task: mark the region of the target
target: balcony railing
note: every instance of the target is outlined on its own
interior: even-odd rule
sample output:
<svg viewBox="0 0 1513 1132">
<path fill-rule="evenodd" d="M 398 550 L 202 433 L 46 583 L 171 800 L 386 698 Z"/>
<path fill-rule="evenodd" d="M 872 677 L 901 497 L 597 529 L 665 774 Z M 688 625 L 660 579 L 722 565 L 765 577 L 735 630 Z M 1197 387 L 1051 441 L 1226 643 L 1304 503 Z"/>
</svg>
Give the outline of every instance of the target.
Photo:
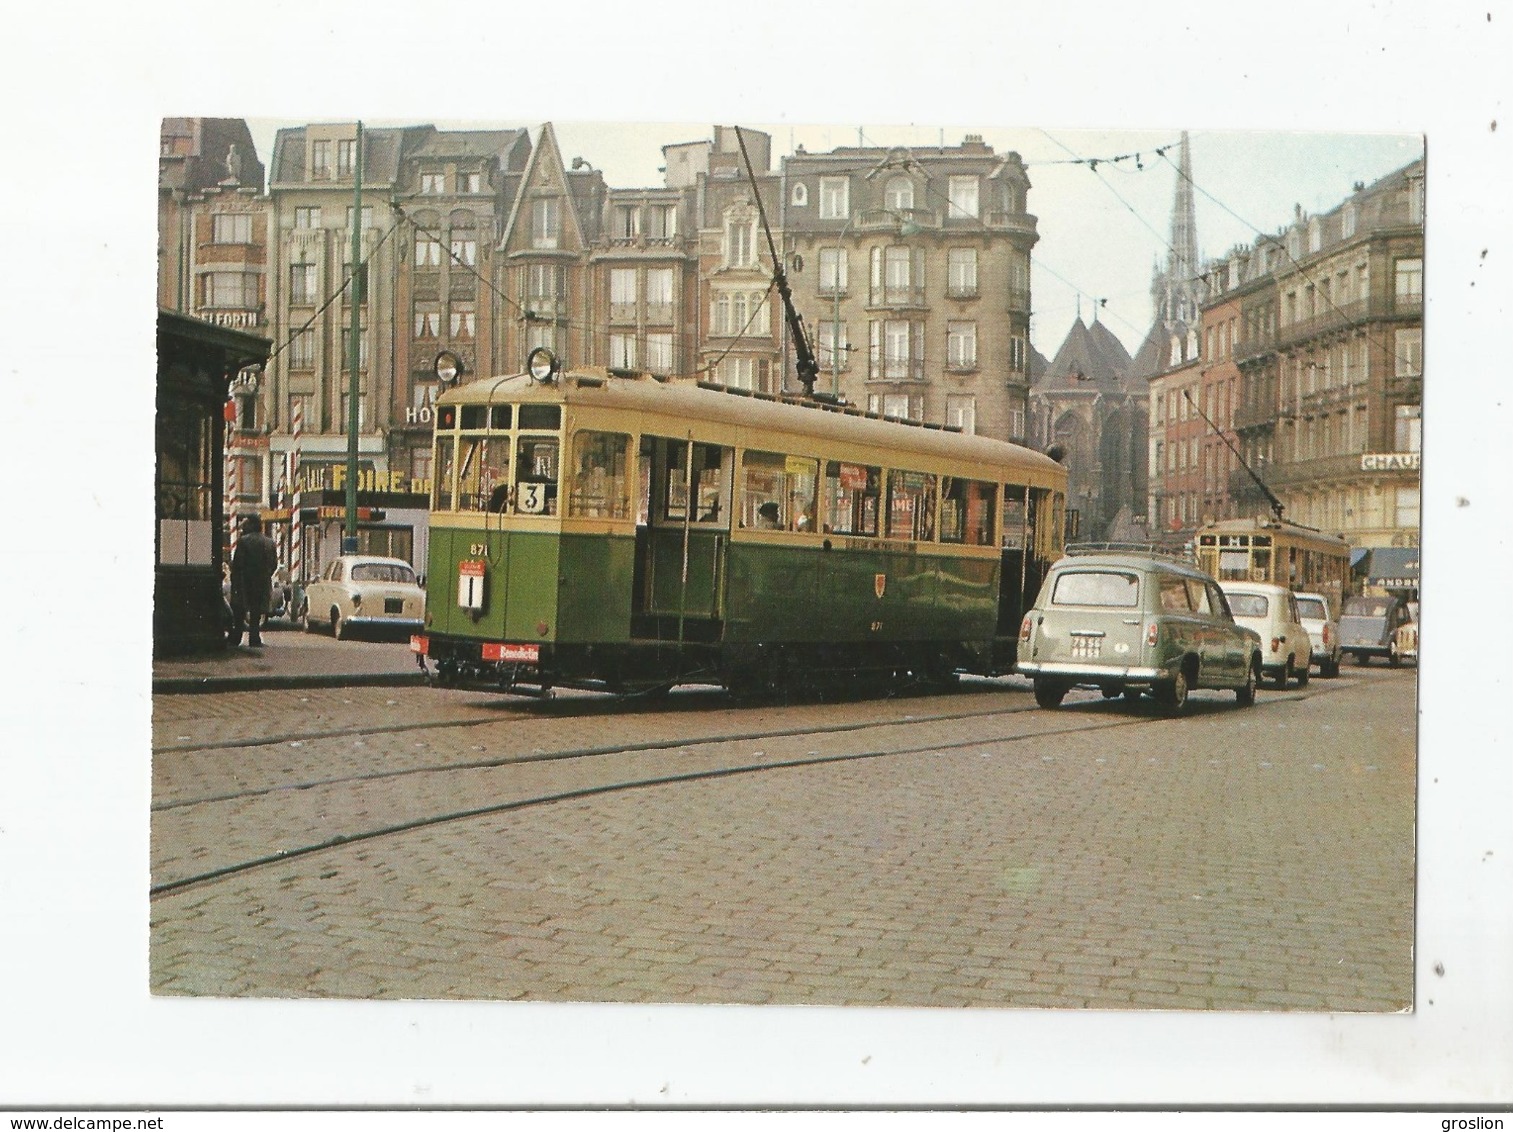
<svg viewBox="0 0 1513 1132">
<path fill-rule="evenodd" d="M 1234 429 L 1245 429 L 1273 423 L 1277 416 L 1276 405 L 1269 403 L 1252 403 L 1246 402 L 1235 407 L 1232 418 Z"/>
<path fill-rule="evenodd" d="M 926 305 L 924 287 L 908 286 L 887 286 L 869 289 L 868 305 L 874 307 L 922 307 Z"/>
</svg>

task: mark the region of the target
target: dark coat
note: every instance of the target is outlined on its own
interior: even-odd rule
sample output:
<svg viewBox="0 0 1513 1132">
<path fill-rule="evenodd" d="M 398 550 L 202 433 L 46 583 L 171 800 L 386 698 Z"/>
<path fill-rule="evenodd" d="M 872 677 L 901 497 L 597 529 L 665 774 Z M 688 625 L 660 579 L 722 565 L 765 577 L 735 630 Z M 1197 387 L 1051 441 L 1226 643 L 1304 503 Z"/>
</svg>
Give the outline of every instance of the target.
<svg viewBox="0 0 1513 1132">
<path fill-rule="evenodd" d="M 233 555 L 231 567 L 231 603 L 234 609 L 265 613 L 269 610 L 272 577 L 277 567 L 277 546 L 269 536 L 259 533 L 241 535 Z"/>
</svg>

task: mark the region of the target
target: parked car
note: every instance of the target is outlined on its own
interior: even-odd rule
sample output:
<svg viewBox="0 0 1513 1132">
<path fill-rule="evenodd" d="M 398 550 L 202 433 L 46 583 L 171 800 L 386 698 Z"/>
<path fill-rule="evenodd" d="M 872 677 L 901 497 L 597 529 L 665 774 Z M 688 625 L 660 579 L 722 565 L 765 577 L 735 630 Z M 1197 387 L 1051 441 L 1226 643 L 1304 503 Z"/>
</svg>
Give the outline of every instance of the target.
<svg viewBox="0 0 1513 1132">
<path fill-rule="evenodd" d="M 306 585 L 298 618 L 310 632 L 320 625 L 328 625 L 336 638 L 343 639 L 354 625 L 383 626 L 413 630 L 423 627 L 425 611 L 425 593 L 417 583 L 414 569 L 403 560 L 376 556 L 344 555 L 331 560 L 319 579 Z"/>
<path fill-rule="evenodd" d="M 1308 633 L 1311 643 L 1311 661 L 1319 667 L 1320 675 L 1329 678 L 1338 676 L 1341 652 L 1338 625 L 1331 613 L 1327 598 L 1323 594 L 1298 592 L 1295 596 L 1301 622 Z"/>
<path fill-rule="evenodd" d="M 1306 685 L 1309 679 L 1312 648 L 1310 635 L 1302 623 L 1294 593 L 1285 587 L 1267 583 L 1233 582 L 1226 581 L 1220 583 L 1236 622 L 1254 630 L 1261 639 L 1263 674 L 1275 681 L 1276 687 L 1284 688 L 1290 679 L 1295 679 L 1299 687 Z"/>
<path fill-rule="evenodd" d="M 1233 689 L 1241 706 L 1253 703 L 1261 671 L 1261 641 L 1256 633 L 1237 624 L 1216 581 L 1186 563 L 1156 555 L 1117 553 L 1070 554 L 1052 565 L 1035 604 L 1022 620 L 1017 671 L 1033 679 L 1036 701 L 1043 708 L 1055 708 L 1072 687 L 1098 688 L 1106 697 L 1152 695 L 1174 714 L 1183 712 L 1193 688 Z"/>
<path fill-rule="evenodd" d="M 1399 660 L 1412 660 L 1416 665 L 1418 658 L 1418 602 L 1411 601 L 1407 603 L 1408 620 L 1399 625 L 1395 633 L 1395 647 Z"/>
<path fill-rule="evenodd" d="M 1400 665 L 1401 659 L 1397 642 L 1397 629 L 1412 618 L 1406 601 L 1398 597 L 1355 596 L 1345 599 L 1339 622 L 1342 650 L 1353 655 L 1359 665 L 1367 665 L 1372 657 L 1385 657 L 1392 666 Z"/>
</svg>

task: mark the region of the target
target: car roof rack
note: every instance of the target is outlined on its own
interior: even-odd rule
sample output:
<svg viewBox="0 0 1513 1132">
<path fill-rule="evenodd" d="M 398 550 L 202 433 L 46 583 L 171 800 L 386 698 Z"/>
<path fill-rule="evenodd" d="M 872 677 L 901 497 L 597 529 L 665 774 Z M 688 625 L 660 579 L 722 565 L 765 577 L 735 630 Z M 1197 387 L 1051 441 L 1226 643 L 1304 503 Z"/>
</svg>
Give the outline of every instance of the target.
<svg viewBox="0 0 1513 1132">
<path fill-rule="evenodd" d="M 1156 556 L 1190 564 L 1193 560 L 1186 550 L 1151 542 L 1106 542 L 1092 542 L 1070 543 L 1065 546 L 1063 553 L 1067 556 L 1076 556 L 1105 553 L 1142 554 Z"/>
</svg>

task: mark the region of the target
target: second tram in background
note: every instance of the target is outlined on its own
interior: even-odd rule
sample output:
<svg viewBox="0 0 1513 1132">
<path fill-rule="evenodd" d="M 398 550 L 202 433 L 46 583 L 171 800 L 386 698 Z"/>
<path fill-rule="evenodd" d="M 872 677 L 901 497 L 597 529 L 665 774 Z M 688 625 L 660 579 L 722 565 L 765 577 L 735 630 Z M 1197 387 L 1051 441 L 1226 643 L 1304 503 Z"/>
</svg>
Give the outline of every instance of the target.
<svg viewBox="0 0 1513 1132">
<path fill-rule="evenodd" d="M 1264 582 L 1284 586 L 1294 591 L 1324 594 L 1336 614 L 1352 588 L 1351 548 L 1343 538 L 1281 519 L 1250 518 L 1222 520 L 1208 523 L 1198 530 L 1195 542 L 1197 566 L 1219 581 Z"/>
<path fill-rule="evenodd" d="M 538 349 L 526 374 L 479 380 L 445 393 L 437 406 L 425 632 L 412 643 L 440 682 L 535 695 L 557 686 L 636 693 L 684 683 L 721 684 L 738 691 L 908 681 L 942 682 L 958 671 L 990 675 L 1012 671 L 1020 620 L 1062 544 L 1067 471 L 1050 457 L 1009 443 L 879 417 L 841 406 L 594 369 L 559 374 L 554 357 Z"/>
</svg>

